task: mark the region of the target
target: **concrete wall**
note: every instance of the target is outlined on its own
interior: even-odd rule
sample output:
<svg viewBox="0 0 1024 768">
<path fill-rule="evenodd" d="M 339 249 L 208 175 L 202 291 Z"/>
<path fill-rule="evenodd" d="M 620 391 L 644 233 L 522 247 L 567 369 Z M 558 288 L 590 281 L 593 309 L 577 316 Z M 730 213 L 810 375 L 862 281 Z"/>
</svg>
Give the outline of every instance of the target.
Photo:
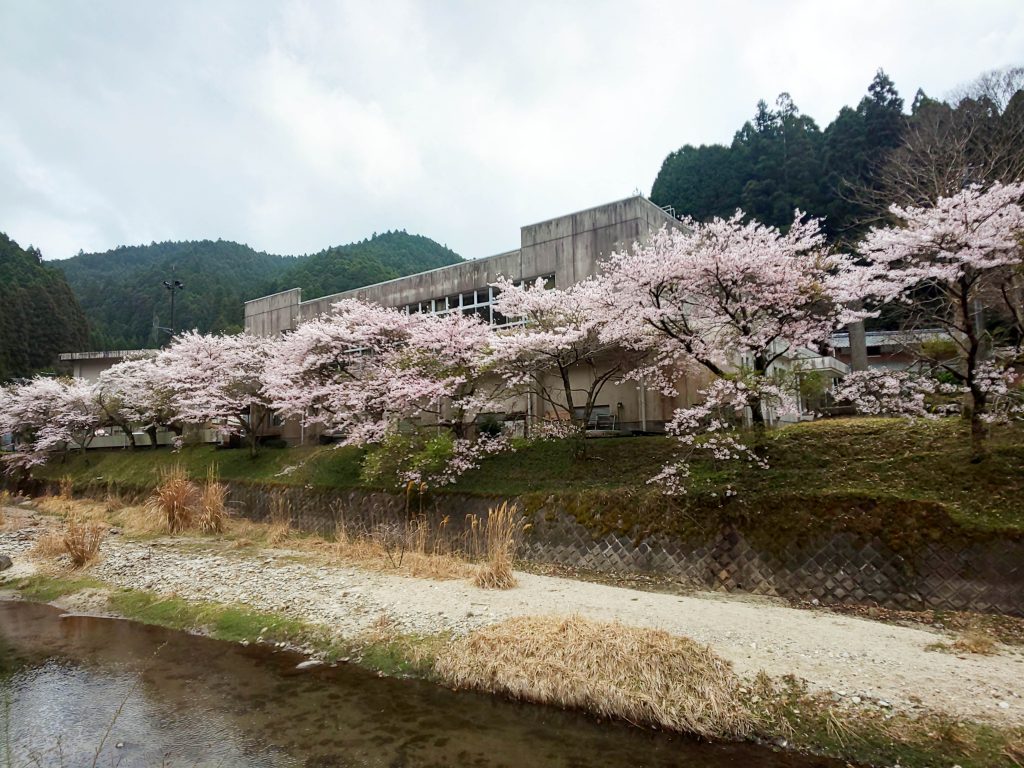
<svg viewBox="0 0 1024 768">
<path fill-rule="evenodd" d="M 259 336 L 278 336 L 281 332 L 293 329 L 297 323 L 299 302 L 301 301 L 301 289 L 295 288 L 245 302 L 245 316 L 244 325 L 246 332 Z"/>
</svg>

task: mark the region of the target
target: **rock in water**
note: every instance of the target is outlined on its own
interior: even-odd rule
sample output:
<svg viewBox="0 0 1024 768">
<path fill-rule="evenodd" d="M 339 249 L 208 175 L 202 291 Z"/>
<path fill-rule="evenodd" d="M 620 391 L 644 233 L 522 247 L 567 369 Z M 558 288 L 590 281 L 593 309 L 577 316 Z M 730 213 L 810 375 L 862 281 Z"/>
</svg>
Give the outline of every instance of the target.
<svg viewBox="0 0 1024 768">
<path fill-rule="evenodd" d="M 13 563 L 12 559 L 6 555 L 0 554 L 0 572 L 4 571 L 12 567 Z"/>
</svg>

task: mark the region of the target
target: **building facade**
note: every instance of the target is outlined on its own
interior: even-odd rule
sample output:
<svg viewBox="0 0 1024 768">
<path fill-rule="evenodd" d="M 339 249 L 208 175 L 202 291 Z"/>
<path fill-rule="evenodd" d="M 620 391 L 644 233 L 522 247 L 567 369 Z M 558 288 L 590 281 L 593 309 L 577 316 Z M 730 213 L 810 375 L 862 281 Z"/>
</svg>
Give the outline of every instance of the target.
<svg viewBox="0 0 1024 768">
<path fill-rule="evenodd" d="M 637 196 L 522 227 L 518 249 L 323 297 L 303 301 L 301 289 L 289 290 L 245 302 L 245 331 L 256 335 L 275 336 L 295 328 L 300 322 L 330 312 L 333 304 L 344 299 L 356 299 L 413 312 L 476 314 L 493 326 L 509 322 L 493 308 L 494 292 L 490 285 L 502 276 L 513 281 L 543 279 L 552 287 L 565 288 L 597 273 L 601 261 L 615 251 L 627 248 L 664 226 L 681 226 L 675 217 L 641 196 Z M 695 401 L 700 381 L 680 375 L 677 396 L 667 397 L 634 382 L 607 383 L 592 417 L 591 428 L 603 431 L 660 432 L 676 407 Z M 535 397 L 510 398 L 504 415 L 532 420 L 556 417 L 555 411 Z M 294 442 L 309 436 L 294 425 L 286 424 L 279 427 L 284 437 Z M 586 371 L 574 372 L 573 387 L 587 388 Z"/>
</svg>

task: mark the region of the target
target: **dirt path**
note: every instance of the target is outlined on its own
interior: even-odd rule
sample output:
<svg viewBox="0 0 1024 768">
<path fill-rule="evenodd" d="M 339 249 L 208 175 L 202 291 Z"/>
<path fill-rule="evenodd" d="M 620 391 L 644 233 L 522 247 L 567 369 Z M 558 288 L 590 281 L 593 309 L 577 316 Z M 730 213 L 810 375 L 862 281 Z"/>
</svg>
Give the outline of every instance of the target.
<svg viewBox="0 0 1024 768">
<path fill-rule="evenodd" d="M 111 584 L 204 600 L 241 603 L 327 625 L 341 636 L 354 637 L 385 614 L 407 632 L 465 631 L 512 616 L 572 614 L 662 629 L 707 643 L 732 663 L 741 675 L 751 676 L 762 670 L 775 677 L 791 674 L 806 680 L 813 689 L 831 691 L 855 705 L 934 710 L 1004 725 L 1024 724 L 1024 652 L 1004 647 L 994 656 L 958 656 L 925 648 L 951 637 L 939 631 L 890 625 L 821 611 L 804 611 L 760 599 L 705 594 L 684 596 L 641 591 L 560 578 L 520 573 L 518 588 L 500 592 L 479 590 L 467 581 L 432 581 L 321 563 L 281 549 L 245 556 L 225 548 L 197 547 L 194 540 L 128 541 L 115 536 L 104 542 L 102 562 L 93 568 L 92 575 Z M 15 558 L 13 573 L 24 575 L 31 567 L 24 556 L 35 530 L 0 532 L 0 551 Z"/>
</svg>

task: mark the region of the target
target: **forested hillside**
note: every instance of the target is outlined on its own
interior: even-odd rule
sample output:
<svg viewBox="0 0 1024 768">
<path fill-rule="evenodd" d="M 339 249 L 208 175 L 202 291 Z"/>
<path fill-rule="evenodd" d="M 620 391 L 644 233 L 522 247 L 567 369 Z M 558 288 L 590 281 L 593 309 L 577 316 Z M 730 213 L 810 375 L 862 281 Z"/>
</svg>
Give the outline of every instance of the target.
<svg viewBox="0 0 1024 768">
<path fill-rule="evenodd" d="M 1024 70 L 1019 68 L 987 73 L 943 102 L 918 91 L 908 109 L 892 80 L 880 69 L 868 88 L 868 92 L 855 107 L 845 106 L 823 131 L 811 117 L 801 113 L 790 94 L 782 93 L 772 109 L 763 101 L 757 103 L 754 118 L 741 126 L 729 145 L 686 145 L 668 155 L 652 187 L 651 200 L 699 220 L 730 216 L 738 207 L 760 221 L 782 227 L 791 223 L 795 207 L 825 220 L 826 232 L 836 240 L 854 240 L 870 223 L 877 223 L 891 201 L 923 203 L 973 180 L 1014 180 L 1024 171 Z"/>
<path fill-rule="evenodd" d="M 30 247 L 27 251 L 0 232 L 0 383 L 12 378 L 28 376 L 39 370 L 53 367 L 59 352 L 81 349 L 85 345 L 88 335 L 85 315 L 61 272 L 41 262 L 41 254 Z"/>
<path fill-rule="evenodd" d="M 88 344 L 94 348 L 112 349 L 156 346 L 166 338 L 165 328 L 171 326 L 169 293 L 162 283 L 173 276 L 184 284 L 184 289 L 176 293 L 174 326 L 179 330 L 196 328 L 204 332 L 239 331 L 243 324 L 243 301 L 279 290 L 301 286 L 307 299 L 460 261 L 458 255 L 426 237 L 393 231 L 360 242 L 329 249 L 310 256 L 291 257 L 268 254 L 228 240 L 169 242 L 140 246 L 123 246 L 107 252 L 82 254 L 58 263 L 88 316 L 93 331 Z"/>
<path fill-rule="evenodd" d="M 331 248 L 298 261 L 276 282 L 276 290 L 300 287 L 306 300 L 452 264 L 462 260 L 456 253 L 424 236 L 407 234 L 404 230 L 375 235 L 371 238 L 357 243 Z"/>
<path fill-rule="evenodd" d="M 107 252 L 84 254 L 56 263 L 64 272 L 90 322 L 92 330 L 90 345 L 98 349 L 122 349 L 154 346 L 167 337 L 157 327 L 170 327 L 170 297 L 162 282 L 174 276 L 186 286 L 175 297 L 175 326 L 179 329 L 197 328 L 203 331 L 237 331 L 241 329 L 244 300 L 258 296 L 294 263 L 294 259 L 262 253 L 234 241 L 158 242 L 147 246 L 123 246 Z"/>
</svg>

